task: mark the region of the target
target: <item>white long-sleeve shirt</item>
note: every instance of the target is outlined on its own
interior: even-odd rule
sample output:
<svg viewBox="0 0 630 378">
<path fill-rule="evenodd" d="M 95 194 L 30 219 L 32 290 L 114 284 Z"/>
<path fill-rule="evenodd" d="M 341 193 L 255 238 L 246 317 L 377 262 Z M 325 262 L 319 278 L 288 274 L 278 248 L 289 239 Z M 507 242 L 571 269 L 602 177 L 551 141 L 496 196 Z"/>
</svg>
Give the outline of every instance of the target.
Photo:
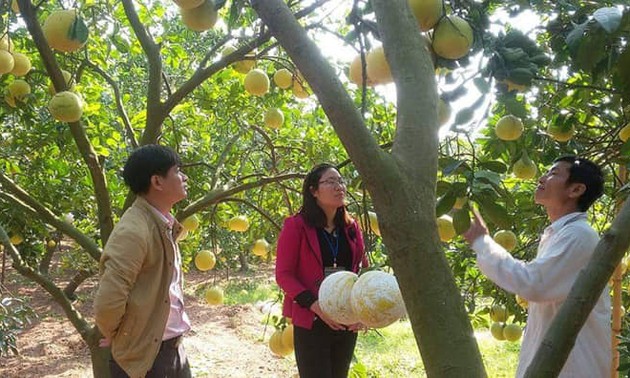
<svg viewBox="0 0 630 378">
<path fill-rule="evenodd" d="M 567 296 L 580 271 L 587 265 L 599 240 L 599 236 L 588 223 L 585 213 L 575 211 L 558 219 L 545 229 L 540 241 L 536 258 L 528 263 L 514 258 L 488 235 L 476 239 L 471 247 L 477 254 L 477 262 L 480 269 L 488 278 L 507 291 L 517 294 L 529 301 L 529 314 L 523 338 L 516 377 L 523 377 L 553 319 Z M 576 342 L 560 374 L 561 378 L 584 378 L 607 377 L 611 375 L 612 354 L 611 349 L 611 314 L 609 293 L 606 287 L 577 337 Z"/>
</svg>

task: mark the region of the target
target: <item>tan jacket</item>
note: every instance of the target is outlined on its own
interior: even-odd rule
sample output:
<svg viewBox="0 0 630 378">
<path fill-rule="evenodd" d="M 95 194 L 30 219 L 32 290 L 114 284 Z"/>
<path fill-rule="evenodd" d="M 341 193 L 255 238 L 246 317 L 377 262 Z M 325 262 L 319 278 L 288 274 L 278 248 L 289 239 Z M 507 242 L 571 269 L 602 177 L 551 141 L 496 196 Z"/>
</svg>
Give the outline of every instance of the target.
<svg viewBox="0 0 630 378">
<path fill-rule="evenodd" d="M 167 234 L 169 231 L 165 223 L 144 198 L 138 197 L 133 204 L 123 215 L 113 231 L 105 247 L 100 262 L 100 279 L 94 302 L 94 310 L 96 323 L 101 332 L 112 340 L 111 351 L 114 358 L 130 377 L 144 377 L 152 365 L 158 353 L 168 318 L 170 306 L 169 295 L 169 286 L 172 280 L 175 252 Z M 182 227 L 176 220 L 172 230 L 174 240 L 182 232 Z"/>
</svg>

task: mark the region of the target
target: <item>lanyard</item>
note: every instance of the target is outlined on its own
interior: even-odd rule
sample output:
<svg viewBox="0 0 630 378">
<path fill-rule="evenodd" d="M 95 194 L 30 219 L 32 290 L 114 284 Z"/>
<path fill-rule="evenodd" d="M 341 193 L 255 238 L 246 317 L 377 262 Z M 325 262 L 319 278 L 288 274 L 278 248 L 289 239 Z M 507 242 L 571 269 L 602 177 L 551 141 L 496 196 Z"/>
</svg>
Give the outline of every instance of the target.
<svg viewBox="0 0 630 378">
<path fill-rule="evenodd" d="M 336 262 L 339 250 L 339 239 L 336 233 L 336 228 L 333 232 L 333 236 L 329 235 L 327 231 L 323 229 L 322 230 L 325 240 L 326 240 L 331 252 L 333 259 L 333 267 L 336 268 L 337 266 Z M 330 239 L 334 239 L 334 247 L 333 244 L 333 240 Z"/>
</svg>

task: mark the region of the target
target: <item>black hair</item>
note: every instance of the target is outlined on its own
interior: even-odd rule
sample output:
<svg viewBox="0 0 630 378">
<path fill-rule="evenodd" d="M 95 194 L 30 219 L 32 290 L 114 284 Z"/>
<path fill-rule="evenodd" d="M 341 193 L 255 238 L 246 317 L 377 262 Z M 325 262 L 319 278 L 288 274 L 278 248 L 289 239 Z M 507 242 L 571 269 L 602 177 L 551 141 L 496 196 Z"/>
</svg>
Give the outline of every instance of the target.
<svg viewBox="0 0 630 378">
<path fill-rule="evenodd" d="M 587 211 L 592 204 L 603 194 L 604 180 L 603 173 L 600 167 L 595 163 L 590 160 L 572 155 L 560 157 L 554 160 L 554 163 L 559 162 L 565 162 L 570 164 L 569 173 L 567 184 L 576 183 L 580 183 L 586 185 L 586 190 L 578 199 L 578 209 L 583 212 Z"/>
<path fill-rule="evenodd" d="M 165 177 L 170 169 L 174 166 L 181 166 L 181 160 L 177 153 L 169 147 L 152 144 L 140 147 L 132 152 L 124 166 L 123 173 L 123 177 L 126 184 L 134 194 L 144 194 L 148 193 L 151 183 L 151 177 L 157 174 L 163 177 Z"/>
<path fill-rule="evenodd" d="M 323 210 L 317 203 L 316 198 L 312 195 L 312 190 L 317 190 L 319 186 L 319 182 L 324 172 L 329 169 L 337 169 L 334 165 L 326 163 L 322 163 L 311 169 L 304 179 L 302 190 L 303 201 L 302 206 L 299 212 L 303 217 L 308 225 L 312 227 L 317 227 L 324 228 L 327 224 L 326 216 Z M 347 212 L 345 206 L 342 206 L 337 209 L 334 220 L 335 227 L 342 228 L 351 222 L 351 218 Z"/>
</svg>

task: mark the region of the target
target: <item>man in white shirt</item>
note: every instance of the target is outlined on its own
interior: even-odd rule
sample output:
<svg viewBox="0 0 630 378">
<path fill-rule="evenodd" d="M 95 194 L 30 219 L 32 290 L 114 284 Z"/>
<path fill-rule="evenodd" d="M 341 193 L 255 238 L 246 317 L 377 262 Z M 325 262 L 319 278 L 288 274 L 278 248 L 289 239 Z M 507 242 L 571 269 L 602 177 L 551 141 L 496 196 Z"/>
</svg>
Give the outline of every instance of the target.
<svg viewBox="0 0 630 378">
<path fill-rule="evenodd" d="M 557 158 L 550 169 L 539 179 L 534 198 L 536 203 L 544 206 L 551 224 L 545 230 L 540 241 L 536 258 L 529 262 L 516 259 L 490 237 L 484 221 L 476 211 L 473 223 L 464 236 L 477 255 L 478 266 L 485 275 L 503 289 L 518 295 L 529 301 L 529 313 L 522 344 L 516 376 L 523 377 L 555 315 L 566 298 L 579 273 L 588 263 L 600 238 L 587 221 L 586 211 L 603 192 L 603 175 L 601 169 L 591 161 L 573 156 Z M 559 377 L 610 377 L 612 355 L 611 348 L 610 301 L 608 290 L 605 289 L 577 337 L 576 342 L 561 372 Z"/>
</svg>

